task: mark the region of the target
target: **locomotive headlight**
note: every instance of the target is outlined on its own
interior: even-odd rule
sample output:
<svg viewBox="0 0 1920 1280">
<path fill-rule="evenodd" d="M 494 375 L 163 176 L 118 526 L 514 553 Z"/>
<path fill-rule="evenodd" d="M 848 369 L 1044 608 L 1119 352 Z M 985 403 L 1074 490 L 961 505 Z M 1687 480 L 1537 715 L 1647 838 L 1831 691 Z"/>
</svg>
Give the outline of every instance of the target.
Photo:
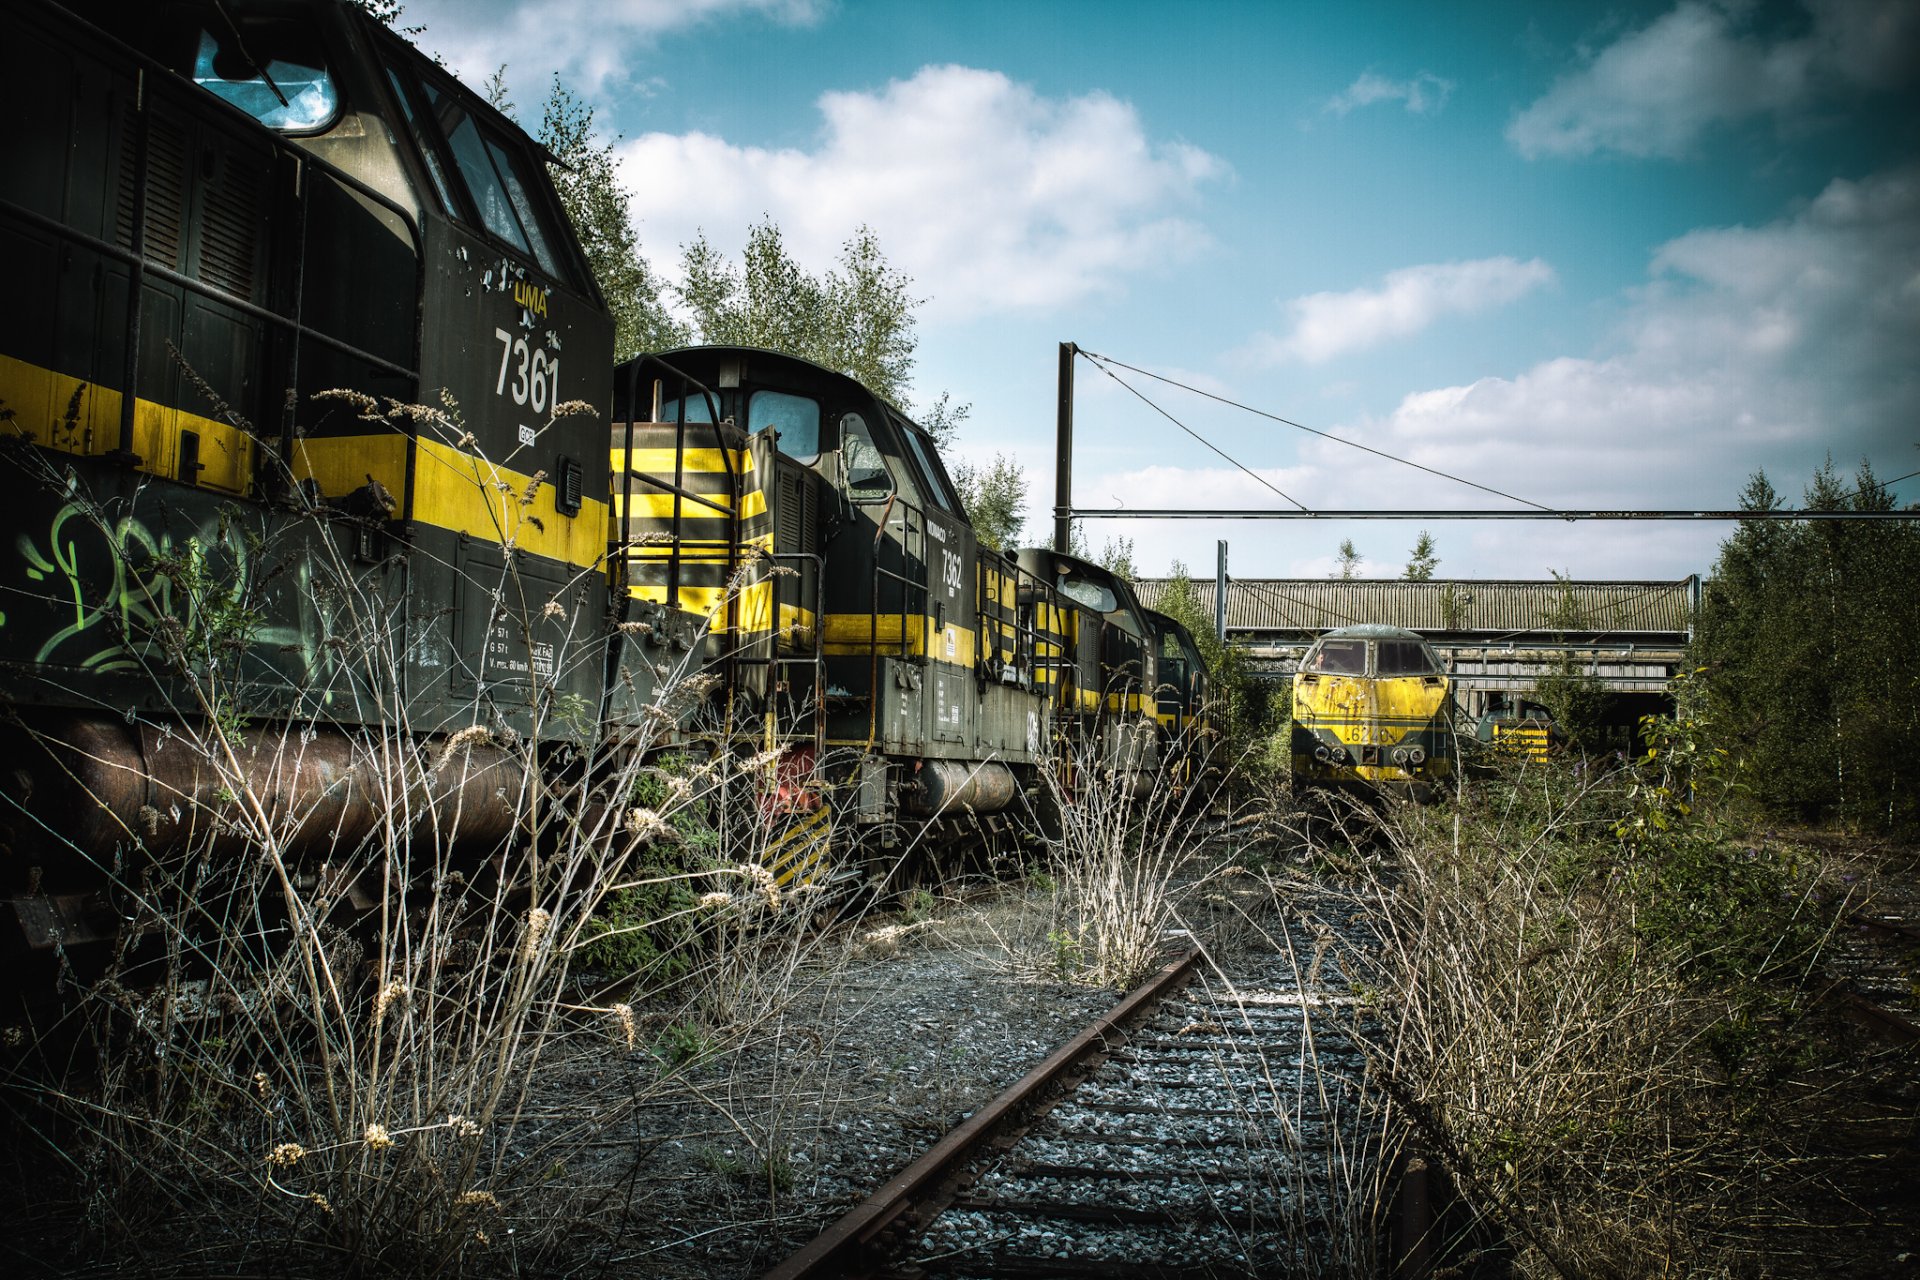
<svg viewBox="0 0 1920 1280">
<path fill-rule="evenodd" d="M 1403 765 L 1407 762 L 1408 756 L 1408 752 L 1406 748 L 1402 747 L 1395 747 L 1391 753 L 1391 759 L 1394 764 L 1399 765 Z"/>
<path fill-rule="evenodd" d="M 1336 762 L 1341 762 L 1345 760 L 1347 756 L 1347 752 L 1344 747 L 1336 746 L 1331 750 L 1332 759 Z"/>
<path fill-rule="evenodd" d="M 1423 763 L 1426 758 L 1426 753 L 1422 747 L 1414 746 L 1408 752 L 1408 757 L 1412 764 L 1417 766 Z"/>
<path fill-rule="evenodd" d="M 1325 763 L 1329 758 L 1330 754 L 1328 748 L 1324 745 L 1319 745 L 1315 747 L 1313 754 L 1316 760 Z"/>
</svg>

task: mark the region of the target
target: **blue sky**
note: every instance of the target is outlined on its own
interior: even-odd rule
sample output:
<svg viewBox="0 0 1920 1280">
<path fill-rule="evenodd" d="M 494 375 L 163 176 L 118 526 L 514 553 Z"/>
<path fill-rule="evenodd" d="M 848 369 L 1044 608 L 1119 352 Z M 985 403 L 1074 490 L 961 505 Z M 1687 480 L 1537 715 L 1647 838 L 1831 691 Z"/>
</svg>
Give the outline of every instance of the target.
<svg viewBox="0 0 1920 1280">
<path fill-rule="evenodd" d="M 1175 10 L 1146 3 L 884 3 L 862 0 L 409 0 L 402 20 L 473 84 L 504 62 L 512 95 L 529 121 L 555 72 L 590 102 L 619 146 L 645 252 L 671 276 L 680 245 L 698 230 L 730 248 L 765 214 L 815 270 L 864 222 L 923 298 L 915 402 L 947 392 L 973 407 L 960 450 L 976 461 L 1010 452 L 1030 476 L 1029 540 L 1050 530 L 1055 363 L 1060 340 L 1549 507 L 1728 507 L 1756 468 L 1793 496 L 1826 453 L 1848 471 L 1866 457 L 1885 480 L 1920 465 L 1920 0 L 1671 0 L 1618 4 L 1206 3 Z M 1075 502 L 1084 506 L 1281 506 L 1275 489 L 1316 510 L 1501 506 L 1482 493 L 1125 374 L 1142 393 L 1255 473 L 1234 470 L 1084 360 L 1079 367 Z M 1142 572 L 1161 573 L 1175 557 L 1206 573 L 1222 537 L 1238 576 L 1323 576 L 1343 536 L 1355 540 L 1368 575 L 1396 575 L 1422 526 L 1437 538 L 1442 576 L 1671 578 L 1709 569 L 1725 525 L 1092 521 L 1089 541 L 1129 535 Z M 1915 478 L 1894 488 L 1901 501 L 1920 501 Z"/>
</svg>

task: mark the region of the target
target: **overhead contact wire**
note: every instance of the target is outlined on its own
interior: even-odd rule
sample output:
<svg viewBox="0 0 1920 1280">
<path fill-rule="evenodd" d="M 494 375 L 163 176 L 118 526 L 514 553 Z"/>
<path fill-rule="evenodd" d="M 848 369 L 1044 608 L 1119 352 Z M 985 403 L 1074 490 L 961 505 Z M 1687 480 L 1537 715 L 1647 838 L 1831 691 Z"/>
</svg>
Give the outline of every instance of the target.
<svg viewBox="0 0 1920 1280">
<path fill-rule="evenodd" d="M 1183 423 L 1105 366 L 1105 359 L 1081 350 L 1080 354 L 1088 356 L 1109 377 L 1149 407 L 1194 439 L 1269 490 L 1304 512 L 1311 512 L 1310 508 L 1287 494 Z"/>
<path fill-rule="evenodd" d="M 1101 366 L 1105 372 L 1136 395 L 1141 395 L 1103 366 L 1111 364 L 1228 406 L 1413 469 L 1542 511 L 1552 511 L 1549 506 L 1458 476 L 1383 451 L 1279 416 L 1103 355 L 1081 349 L 1081 353 Z M 1189 429 L 1188 434 L 1215 448 Z"/>
</svg>

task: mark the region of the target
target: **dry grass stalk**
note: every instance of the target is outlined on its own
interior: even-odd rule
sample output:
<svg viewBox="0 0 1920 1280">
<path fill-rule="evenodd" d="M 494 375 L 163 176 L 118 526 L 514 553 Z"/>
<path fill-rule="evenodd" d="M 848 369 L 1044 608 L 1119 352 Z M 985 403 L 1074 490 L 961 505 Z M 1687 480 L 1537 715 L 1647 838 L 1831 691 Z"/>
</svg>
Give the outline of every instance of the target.
<svg viewBox="0 0 1920 1280">
<path fill-rule="evenodd" d="M 1644 899 L 1608 852 L 1632 779 L 1623 773 L 1535 767 L 1450 810 L 1393 809 L 1384 830 L 1394 862 L 1376 871 L 1369 889 L 1381 926 L 1380 947 L 1365 977 L 1386 1016 L 1370 1040 L 1376 1067 L 1417 1125 L 1421 1143 L 1447 1167 L 1468 1205 L 1517 1249 L 1516 1271 L 1525 1276 L 1639 1276 L 1683 1271 L 1717 1274 L 1739 1251 L 1726 1228 L 1785 1155 L 1771 1151 L 1738 1119 L 1739 1106 L 1702 1046 L 1729 1014 L 1727 999 L 1689 977 L 1643 929 Z"/>
</svg>

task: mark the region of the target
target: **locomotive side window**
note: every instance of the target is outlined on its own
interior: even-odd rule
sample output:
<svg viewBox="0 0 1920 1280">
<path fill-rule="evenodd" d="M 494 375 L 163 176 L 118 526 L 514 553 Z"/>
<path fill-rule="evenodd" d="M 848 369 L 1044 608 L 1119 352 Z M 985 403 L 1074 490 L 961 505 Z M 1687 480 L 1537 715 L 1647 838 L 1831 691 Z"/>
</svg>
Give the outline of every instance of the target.
<svg viewBox="0 0 1920 1280">
<path fill-rule="evenodd" d="M 941 509 L 951 513 L 955 508 L 947 493 L 942 474 L 930 459 L 928 450 L 922 439 L 922 433 L 910 426 L 902 429 L 922 488 Z"/>
<path fill-rule="evenodd" d="M 558 231 L 554 213 L 539 200 L 542 184 L 525 151 L 511 146 L 476 117 L 456 94 L 394 61 L 386 69 L 415 141 L 447 212 L 463 222 L 477 219 L 499 241 L 533 260 L 547 274 L 566 281 L 570 275 L 556 247 L 566 243 Z"/>
<path fill-rule="evenodd" d="M 779 451 L 802 463 L 817 461 L 820 451 L 820 428 L 821 410 L 818 402 L 810 398 L 778 391 L 760 390 L 752 393 L 748 407 L 748 431 L 753 434 L 770 427 L 778 432 Z"/>
<path fill-rule="evenodd" d="M 887 497 L 894 489 L 882 454 L 873 442 L 870 429 L 864 419 L 857 413 L 846 413 L 841 420 L 841 445 L 846 483 L 851 498 L 856 501 L 875 500 Z"/>
<path fill-rule="evenodd" d="M 244 34 L 233 29 L 201 31 L 191 78 L 206 90 L 247 112 L 262 124 L 285 134 L 315 132 L 332 122 L 339 108 L 339 95 L 314 32 L 304 24 L 282 21 L 247 25 Z"/>
<path fill-rule="evenodd" d="M 1418 641 L 1381 641 L 1378 646 L 1377 675 L 1384 677 L 1436 674 L 1438 668 L 1426 646 Z"/>
<path fill-rule="evenodd" d="M 1366 642 L 1359 640 L 1331 640 L 1323 643 L 1317 652 L 1310 660 L 1306 668 L 1311 671 L 1358 675 L 1364 674 L 1366 662 Z"/>
<path fill-rule="evenodd" d="M 444 210 L 457 217 L 460 207 L 454 196 L 446 171 L 446 166 L 438 142 L 423 128 L 412 97 L 396 71 L 390 65 L 387 69 L 388 78 L 395 95 L 399 101 L 411 133 L 432 179 Z"/>
</svg>

